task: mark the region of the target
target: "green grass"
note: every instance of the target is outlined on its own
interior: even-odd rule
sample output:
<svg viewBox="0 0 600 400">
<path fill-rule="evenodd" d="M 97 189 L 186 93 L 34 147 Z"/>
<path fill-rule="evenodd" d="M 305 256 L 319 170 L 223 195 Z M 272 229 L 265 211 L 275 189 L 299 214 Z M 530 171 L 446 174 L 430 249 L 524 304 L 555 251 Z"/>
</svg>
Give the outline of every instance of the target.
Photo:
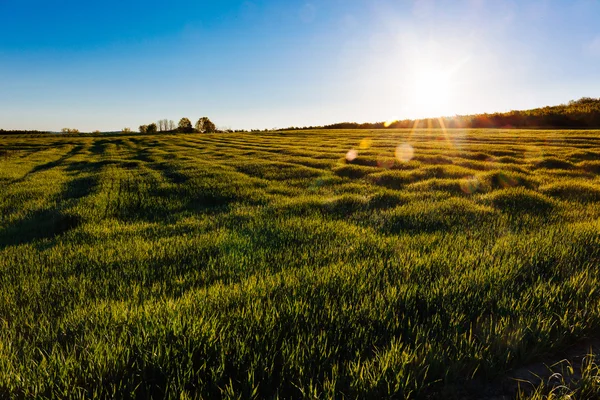
<svg viewBox="0 0 600 400">
<path fill-rule="evenodd" d="M 451 130 L 446 137 L 441 131 L 357 130 L 350 131 L 312 131 L 224 134 L 89 136 L 0 136 L 0 398 L 394 398 L 461 397 L 469 382 L 494 383 L 515 369 L 600 330 L 600 151 L 600 131 Z M 394 159 L 394 149 L 408 142 L 414 150 L 414 160 Z M 345 159 L 352 148 L 356 157 Z"/>
</svg>

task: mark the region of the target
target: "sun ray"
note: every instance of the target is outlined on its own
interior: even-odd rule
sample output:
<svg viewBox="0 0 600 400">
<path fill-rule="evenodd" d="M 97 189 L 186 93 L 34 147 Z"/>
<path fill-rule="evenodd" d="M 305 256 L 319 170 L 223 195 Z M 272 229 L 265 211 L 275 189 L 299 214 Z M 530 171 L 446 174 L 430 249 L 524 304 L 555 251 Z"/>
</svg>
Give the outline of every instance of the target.
<svg viewBox="0 0 600 400">
<path fill-rule="evenodd" d="M 419 119 L 415 119 L 413 126 L 409 134 L 408 141 L 410 142 L 412 138 L 413 134 L 417 127 L 420 122 L 420 120 Z"/>
<path fill-rule="evenodd" d="M 446 127 L 444 121 L 442 117 L 438 117 L 438 121 L 442 130 L 444 137 L 450 149 L 451 148 L 454 147 L 453 146 L 452 142 Z"/>
</svg>

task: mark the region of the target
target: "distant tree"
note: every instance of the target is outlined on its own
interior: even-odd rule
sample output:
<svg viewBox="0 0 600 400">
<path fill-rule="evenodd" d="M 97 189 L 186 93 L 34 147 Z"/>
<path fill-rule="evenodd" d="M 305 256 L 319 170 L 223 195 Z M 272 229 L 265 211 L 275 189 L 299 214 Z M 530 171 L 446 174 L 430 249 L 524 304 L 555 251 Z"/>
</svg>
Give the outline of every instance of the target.
<svg viewBox="0 0 600 400">
<path fill-rule="evenodd" d="M 100 130 L 96 130 L 91 133 L 97 134 L 101 133 Z"/>
<path fill-rule="evenodd" d="M 150 134 L 158 132 L 157 131 L 157 127 L 156 123 L 152 123 L 148 125 L 146 129 L 146 133 L 150 133 Z"/>
<path fill-rule="evenodd" d="M 131 129 L 127 127 L 125 128 L 123 128 L 121 132 L 122 133 L 131 133 Z"/>
<path fill-rule="evenodd" d="M 60 131 L 63 133 L 80 133 L 78 129 L 66 128 L 64 128 Z"/>
<path fill-rule="evenodd" d="M 165 119 L 160 119 L 157 124 L 158 125 L 158 129 L 161 133 L 162 132 L 174 129 L 172 128 L 170 128 L 169 120 Z"/>
<path fill-rule="evenodd" d="M 192 124 L 190 120 L 189 119 L 184 117 L 185 118 L 181 118 L 179 122 L 178 129 L 179 132 L 193 132 Z"/>
<path fill-rule="evenodd" d="M 215 132 L 216 132 L 216 127 L 214 123 L 207 117 L 201 117 L 197 122 L 195 127 L 198 132 L 210 133 Z"/>
<path fill-rule="evenodd" d="M 148 125 L 140 125 L 139 128 L 139 132 L 142 133 L 147 133 Z"/>
<path fill-rule="evenodd" d="M 174 131 L 176 127 L 174 122 L 173 120 L 169 120 L 168 123 L 168 130 L 170 131 Z"/>
</svg>

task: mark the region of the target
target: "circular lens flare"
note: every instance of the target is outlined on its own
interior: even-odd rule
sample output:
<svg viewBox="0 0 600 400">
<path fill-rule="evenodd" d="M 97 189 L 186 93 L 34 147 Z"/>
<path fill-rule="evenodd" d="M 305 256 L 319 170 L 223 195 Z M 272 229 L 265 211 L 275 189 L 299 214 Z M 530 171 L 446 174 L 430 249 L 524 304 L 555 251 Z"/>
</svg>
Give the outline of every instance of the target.
<svg viewBox="0 0 600 400">
<path fill-rule="evenodd" d="M 359 145 L 359 147 L 361 150 L 365 150 L 371 147 L 372 143 L 372 139 L 370 138 L 366 138 L 362 139 Z"/>
<path fill-rule="evenodd" d="M 523 158 L 528 162 L 541 159 L 545 156 L 543 151 L 540 147 L 533 145 L 534 146 L 529 146 L 525 148 L 523 154 Z"/>
<path fill-rule="evenodd" d="M 405 163 L 410 161 L 414 156 L 414 151 L 413 147 L 409 144 L 407 142 L 396 147 L 395 154 L 396 159 L 401 162 Z"/>
<path fill-rule="evenodd" d="M 472 176 L 473 177 L 467 177 L 461 181 L 460 186 L 461 190 L 466 194 L 472 194 L 476 192 L 479 188 L 480 187 L 480 183 L 478 179 L 476 177 Z"/>
<path fill-rule="evenodd" d="M 379 156 L 377 160 L 377 163 L 378 167 L 386 169 L 389 169 L 393 167 L 394 163 L 394 159 L 381 156 Z"/>
<path fill-rule="evenodd" d="M 347 152 L 345 157 L 347 161 L 351 161 L 355 160 L 358 156 L 358 152 L 354 149 L 352 149 Z"/>
<path fill-rule="evenodd" d="M 451 136 L 451 140 L 453 144 L 456 149 L 461 150 L 463 149 L 465 142 L 466 144 L 467 135 L 464 130 L 460 130 L 458 131 L 454 131 Z"/>
<path fill-rule="evenodd" d="M 507 188 L 516 186 L 519 184 L 518 180 L 512 177 L 501 172 L 501 173 L 498 174 L 498 182 L 503 188 Z"/>
</svg>

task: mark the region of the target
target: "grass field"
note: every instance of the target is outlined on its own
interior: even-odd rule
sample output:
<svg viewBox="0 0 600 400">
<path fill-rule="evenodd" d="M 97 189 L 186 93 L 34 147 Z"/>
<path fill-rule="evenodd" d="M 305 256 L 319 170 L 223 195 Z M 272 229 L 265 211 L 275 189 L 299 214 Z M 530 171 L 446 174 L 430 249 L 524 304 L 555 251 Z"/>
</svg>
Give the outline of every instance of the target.
<svg viewBox="0 0 600 400">
<path fill-rule="evenodd" d="M 486 384 L 502 378 L 508 371 L 598 332 L 600 321 L 600 131 L 455 130 L 379 131 L 355 130 L 149 136 L 0 136 L 0 397 L 271 398 L 366 398 L 465 397 L 474 382 Z"/>
</svg>

